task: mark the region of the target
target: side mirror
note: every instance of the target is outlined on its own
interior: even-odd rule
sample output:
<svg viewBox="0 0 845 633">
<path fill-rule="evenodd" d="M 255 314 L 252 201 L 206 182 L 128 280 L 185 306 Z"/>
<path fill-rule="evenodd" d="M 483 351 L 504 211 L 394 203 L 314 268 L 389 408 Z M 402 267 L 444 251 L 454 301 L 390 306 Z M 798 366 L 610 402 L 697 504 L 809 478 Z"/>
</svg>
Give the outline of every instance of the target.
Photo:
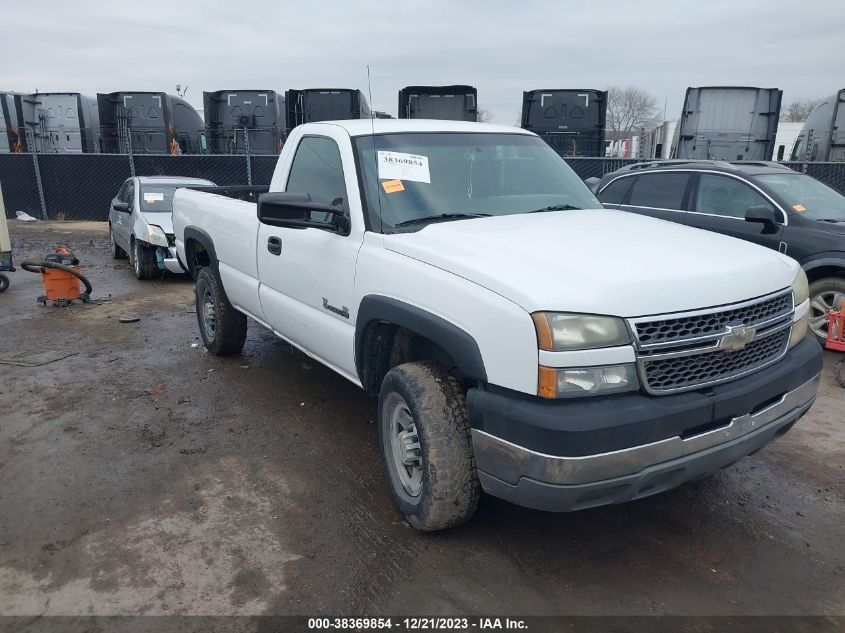
<svg viewBox="0 0 845 633">
<path fill-rule="evenodd" d="M 590 177 L 584 180 L 584 181 L 587 186 L 594 195 L 597 195 L 599 186 L 602 179 L 595 177 Z"/>
<path fill-rule="evenodd" d="M 748 208 L 745 215 L 745 221 L 752 222 L 763 223 L 763 233 L 773 233 L 777 232 L 777 218 L 775 210 L 770 205 L 755 205 Z"/>
<path fill-rule="evenodd" d="M 124 212 L 129 212 L 129 205 L 125 202 L 120 201 L 118 202 L 114 202 L 112 206 L 115 211 Z"/>
<path fill-rule="evenodd" d="M 326 213 L 331 219 L 345 220 L 343 209 L 339 206 L 312 202 L 310 194 L 281 192 L 260 194 L 257 205 L 259 222 L 269 225 L 290 228 L 316 228 L 338 230 L 343 228 L 343 222 L 321 221 L 314 220 L 310 217 L 312 212 Z"/>
</svg>

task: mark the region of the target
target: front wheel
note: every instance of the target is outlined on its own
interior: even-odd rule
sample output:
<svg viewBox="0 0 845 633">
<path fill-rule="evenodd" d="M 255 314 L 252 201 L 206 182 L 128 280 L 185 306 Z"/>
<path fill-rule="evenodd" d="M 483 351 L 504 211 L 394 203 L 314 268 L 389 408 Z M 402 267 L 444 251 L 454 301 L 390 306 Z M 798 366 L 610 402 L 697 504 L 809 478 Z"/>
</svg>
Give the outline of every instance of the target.
<svg viewBox="0 0 845 633">
<path fill-rule="evenodd" d="M 394 501 L 411 526 L 421 531 L 436 531 L 458 526 L 470 520 L 475 513 L 480 495 L 480 487 L 476 471 L 464 394 L 456 379 L 441 365 L 431 362 L 415 362 L 396 366 L 385 375 L 380 392 L 378 416 L 381 454 L 384 468 Z"/>
<path fill-rule="evenodd" d="M 155 277 L 156 267 L 156 262 L 154 249 L 146 245 L 136 238 L 132 243 L 132 264 L 135 277 L 140 280 L 147 280 Z"/>
<path fill-rule="evenodd" d="M 829 316 L 829 311 L 842 311 L 845 300 L 845 279 L 834 277 L 830 277 L 817 280 L 810 284 L 809 290 L 810 298 L 809 323 L 810 329 L 822 345 L 826 344 Z"/>
<path fill-rule="evenodd" d="M 10 284 L 9 279 L 6 275 L 2 274 L 0 274 L 0 293 L 1 293 L 7 290 Z"/>
<path fill-rule="evenodd" d="M 208 268 L 201 268 L 197 276 L 196 285 L 196 311 L 199 328 L 204 345 L 213 355 L 224 355 L 238 353 L 242 350 L 245 341 L 247 329 L 247 320 L 245 315 L 237 311 L 229 302 L 218 276 Z"/>
</svg>

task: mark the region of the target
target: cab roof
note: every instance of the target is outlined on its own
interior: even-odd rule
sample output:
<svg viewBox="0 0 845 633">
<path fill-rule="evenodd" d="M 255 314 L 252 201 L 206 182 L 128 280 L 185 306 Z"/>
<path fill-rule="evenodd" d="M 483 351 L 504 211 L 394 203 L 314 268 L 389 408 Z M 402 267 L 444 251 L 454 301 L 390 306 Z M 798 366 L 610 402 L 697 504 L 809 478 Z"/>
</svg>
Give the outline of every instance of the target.
<svg viewBox="0 0 845 633">
<path fill-rule="evenodd" d="M 482 123 L 442 120 L 414 119 L 351 119 L 349 120 L 327 121 L 305 124 L 309 126 L 332 125 L 344 128 L 352 137 L 378 134 L 412 132 L 439 132 L 490 133 L 499 133 L 533 135 L 533 133 L 517 127 L 495 125 Z"/>
<path fill-rule="evenodd" d="M 137 178 L 140 184 L 212 184 L 210 180 L 199 178 L 172 176 L 139 176 Z"/>
</svg>

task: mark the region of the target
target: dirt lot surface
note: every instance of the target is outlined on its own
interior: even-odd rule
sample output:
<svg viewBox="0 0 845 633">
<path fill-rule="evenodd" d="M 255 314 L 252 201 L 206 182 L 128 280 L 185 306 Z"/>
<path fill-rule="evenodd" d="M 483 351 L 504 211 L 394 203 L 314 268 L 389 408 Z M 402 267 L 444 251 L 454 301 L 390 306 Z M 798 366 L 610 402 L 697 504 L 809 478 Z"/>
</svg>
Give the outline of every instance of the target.
<svg viewBox="0 0 845 633">
<path fill-rule="evenodd" d="M 473 523 L 447 534 L 419 535 L 398 517 L 385 486 L 378 457 L 374 402 L 352 385 L 252 323 L 243 356 L 219 360 L 205 352 L 198 338 L 190 280 L 170 277 L 150 282 L 136 282 L 126 261 L 111 260 L 104 224 L 11 224 L 15 261 L 44 255 L 56 244 L 75 249 L 98 297 L 111 296 L 111 301 L 62 309 L 35 304 L 41 289 L 39 276 L 21 271 L 11 274 L 11 288 L 0 296 L 0 351 L 38 348 L 78 352 L 74 356 L 36 368 L 0 366 L 0 614 L 436 614 L 440 613 L 585 614 L 845 614 L 845 391 L 832 379 L 836 355 L 826 354 L 822 389 L 815 407 L 790 433 L 750 458 L 704 481 L 634 503 L 562 515 L 529 511 L 486 497 Z M 137 324 L 118 323 L 125 313 L 141 316 Z"/>
</svg>

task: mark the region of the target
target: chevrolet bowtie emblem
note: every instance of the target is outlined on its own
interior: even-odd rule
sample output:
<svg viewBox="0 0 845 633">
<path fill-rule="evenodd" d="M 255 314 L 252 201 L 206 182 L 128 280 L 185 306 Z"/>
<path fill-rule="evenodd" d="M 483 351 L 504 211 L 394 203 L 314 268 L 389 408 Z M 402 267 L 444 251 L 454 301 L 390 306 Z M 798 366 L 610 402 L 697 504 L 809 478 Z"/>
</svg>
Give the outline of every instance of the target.
<svg viewBox="0 0 845 633">
<path fill-rule="evenodd" d="M 726 326 L 727 331 L 719 341 L 718 348 L 730 351 L 738 351 L 746 347 L 754 338 L 756 334 L 756 329 L 752 327 L 748 327 L 743 325 L 735 326 Z"/>
</svg>

